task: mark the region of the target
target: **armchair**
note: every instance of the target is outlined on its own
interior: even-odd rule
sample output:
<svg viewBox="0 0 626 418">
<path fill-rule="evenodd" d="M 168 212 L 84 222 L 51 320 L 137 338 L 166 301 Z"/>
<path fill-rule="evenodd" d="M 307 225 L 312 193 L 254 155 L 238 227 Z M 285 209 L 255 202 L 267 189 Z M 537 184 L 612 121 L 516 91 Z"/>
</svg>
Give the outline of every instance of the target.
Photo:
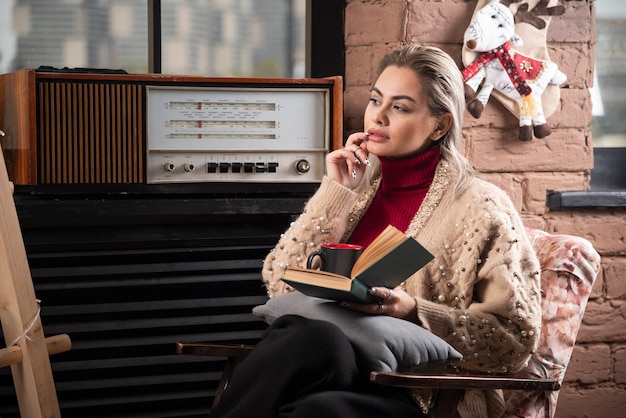
<svg viewBox="0 0 626 418">
<path fill-rule="evenodd" d="M 559 391 L 569 362 L 591 290 L 600 269 L 600 257 L 588 240 L 576 236 L 551 234 L 537 229 L 526 228 L 540 261 L 542 286 L 542 326 L 539 347 L 525 368 L 517 374 L 508 376 L 476 375 L 462 374 L 437 366 L 409 372 L 371 372 L 370 380 L 377 384 L 410 388 L 432 388 L 437 397 L 431 414 L 436 417 L 457 417 L 457 404 L 466 389 L 502 389 L 506 404 L 506 417 L 554 417 Z M 252 346 L 194 343 L 177 343 L 177 353 L 182 354 L 228 357 L 228 361 L 214 399 L 214 405 L 218 403 L 222 392 L 227 386 L 232 370 L 251 350 Z"/>
</svg>

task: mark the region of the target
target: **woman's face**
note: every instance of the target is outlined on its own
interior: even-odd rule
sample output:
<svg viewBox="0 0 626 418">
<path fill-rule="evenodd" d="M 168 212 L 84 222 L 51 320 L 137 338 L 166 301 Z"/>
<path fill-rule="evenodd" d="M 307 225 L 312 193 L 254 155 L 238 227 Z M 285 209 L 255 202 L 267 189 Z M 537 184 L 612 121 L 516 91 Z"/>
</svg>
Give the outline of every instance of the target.
<svg viewBox="0 0 626 418">
<path fill-rule="evenodd" d="M 437 118 L 431 115 L 428 105 L 428 101 L 417 75 L 409 68 L 389 66 L 380 75 L 371 91 L 370 100 L 364 115 L 364 130 L 368 134 L 367 145 L 367 151 L 376 155 L 391 158 L 403 158 L 417 155 L 423 153 L 430 147 L 431 143 L 440 137 Z"/>
</svg>

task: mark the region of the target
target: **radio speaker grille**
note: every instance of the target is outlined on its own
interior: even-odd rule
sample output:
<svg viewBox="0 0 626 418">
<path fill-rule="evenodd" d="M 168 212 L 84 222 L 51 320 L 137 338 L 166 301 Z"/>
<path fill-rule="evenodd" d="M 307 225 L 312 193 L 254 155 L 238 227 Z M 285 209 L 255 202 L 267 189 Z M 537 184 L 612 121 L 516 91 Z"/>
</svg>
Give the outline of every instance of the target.
<svg viewBox="0 0 626 418">
<path fill-rule="evenodd" d="M 143 106 L 144 100 L 142 86 L 129 84 L 105 82 L 60 82 L 39 80 L 37 90 L 38 98 L 37 102 L 38 126 L 37 139 L 39 184 L 97 184 L 144 183 L 145 147 L 143 121 Z"/>
</svg>

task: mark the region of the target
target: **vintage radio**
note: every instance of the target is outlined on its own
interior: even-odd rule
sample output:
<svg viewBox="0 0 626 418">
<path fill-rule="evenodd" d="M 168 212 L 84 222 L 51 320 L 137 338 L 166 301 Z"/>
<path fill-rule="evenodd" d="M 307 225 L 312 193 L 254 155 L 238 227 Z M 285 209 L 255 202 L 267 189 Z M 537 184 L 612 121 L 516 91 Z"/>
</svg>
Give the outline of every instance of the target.
<svg viewBox="0 0 626 418">
<path fill-rule="evenodd" d="M 21 70 L 0 76 L 0 128 L 6 135 L 0 139 L 11 180 L 18 185 L 129 184 L 145 185 L 241 182 L 246 183 L 318 183 L 323 176 L 325 154 L 342 144 L 342 81 L 340 77 L 316 79 L 245 79 L 163 75 Z"/>
</svg>

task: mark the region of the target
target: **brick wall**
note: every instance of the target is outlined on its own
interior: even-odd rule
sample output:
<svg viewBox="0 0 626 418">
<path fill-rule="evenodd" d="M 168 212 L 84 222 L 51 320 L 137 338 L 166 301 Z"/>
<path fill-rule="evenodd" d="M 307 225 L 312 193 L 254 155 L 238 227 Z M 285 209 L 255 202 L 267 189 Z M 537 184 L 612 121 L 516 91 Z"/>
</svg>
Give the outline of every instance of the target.
<svg viewBox="0 0 626 418">
<path fill-rule="evenodd" d="M 466 113 L 463 146 L 466 154 L 482 176 L 507 190 L 520 211 L 527 225 L 551 232 L 577 235 L 589 239 L 602 256 L 602 271 L 595 285 L 559 399 L 557 417 L 626 417 L 626 211 L 622 209 L 608 209 L 549 211 L 545 204 L 547 190 L 587 190 L 589 183 L 589 172 L 593 165 L 592 137 L 590 131 L 591 101 L 588 89 L 593 81 L 593 52 L 595 40 L 594 0 L 559 0 L 566 9 L 565 15 L 552 18 L 547 37 L 550 56 L 569 77 L 561 91 L 560 107 L 547 119 L 554 132 L 546 138 L 525 143 L 518 140 L 518 119 L 492 98 L 479 120 Z M 410 42 L 434 45 L 446 50 L 461 65 L 461 46 L 463 35 L 476 5 L 476 0 L 347 0 L 345 17 L 346 66 L 345 125 L 348 132 L 362 129 L 362 117 L 379 57 L 388 50 Z"/>
</svg>

